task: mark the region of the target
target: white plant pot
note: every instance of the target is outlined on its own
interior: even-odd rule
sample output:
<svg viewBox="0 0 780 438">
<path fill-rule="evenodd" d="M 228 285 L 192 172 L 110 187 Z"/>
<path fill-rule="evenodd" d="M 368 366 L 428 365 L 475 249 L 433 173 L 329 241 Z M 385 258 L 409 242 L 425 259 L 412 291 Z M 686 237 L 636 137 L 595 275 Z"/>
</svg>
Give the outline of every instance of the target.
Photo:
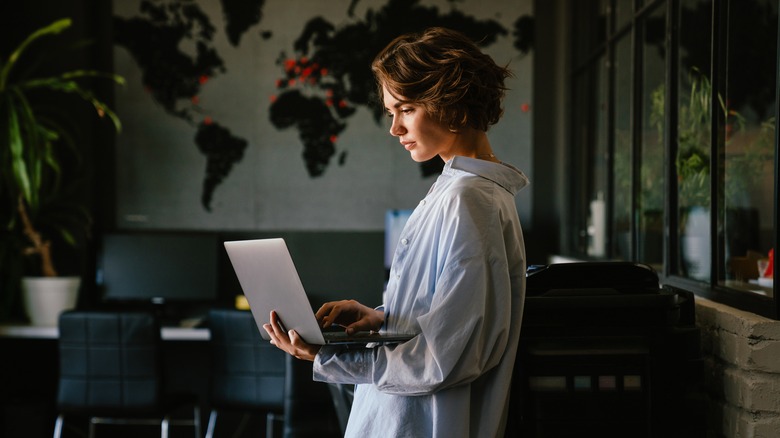
<svg viewBox="0 0 780 438">
<path fill-rule="evenodd" d="M 693 207 L 688 212 L 688 216 L 684 233 L 681 237 L 682 247 L 682 255 L 688 276 L 694 279 L 705 281 L 710 279 L 711 271 L 711 258 L 712 256 L 710 234 L 710 210 L 702 207 Z"/>
<path fill-rule="evenodd" d="M 24 277 L 22 281 L 23 301 L 25 309 L 33 326 L 57 326 L 60 313 L 75 308 L 81 281 L 81 277 Z"/>
</svg>

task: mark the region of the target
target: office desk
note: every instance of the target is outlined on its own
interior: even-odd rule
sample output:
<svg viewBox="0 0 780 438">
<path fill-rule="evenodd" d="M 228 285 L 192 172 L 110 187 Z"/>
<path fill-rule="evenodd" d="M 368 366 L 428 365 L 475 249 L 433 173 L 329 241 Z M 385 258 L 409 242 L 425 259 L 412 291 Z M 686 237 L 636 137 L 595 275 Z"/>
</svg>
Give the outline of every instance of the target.
<svg viewBox="0 0 780 438">
<path fill-rule="evenodd" d="M 4 324 L 0 326 L 0 337 L 38 339 L 57 339 L 59 332 L 57 326 L 35 326 L 19 324 Z M 163 341 L 208 341 L 210 338 L 210 331 L 206 328 L 172 327 L 165 326 L 161 328 L 161 337 Z"/>
</svg>

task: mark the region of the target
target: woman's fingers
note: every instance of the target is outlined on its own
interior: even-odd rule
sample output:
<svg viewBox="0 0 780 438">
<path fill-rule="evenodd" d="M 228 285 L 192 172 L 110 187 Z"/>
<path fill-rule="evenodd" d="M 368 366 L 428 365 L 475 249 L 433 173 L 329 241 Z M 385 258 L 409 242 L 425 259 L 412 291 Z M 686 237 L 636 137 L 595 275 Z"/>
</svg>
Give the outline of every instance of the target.
<svg viewBox="0 0 780 438">
<path fill-rule="evenodd" d="M 289 344 L 289 338 L 279 318 L 275 311 L 271 311 L 270 316 L 270 322 L 263 325 L 264 328 L 271 338 L 271 343 L 278 346 L 286 344 Z"/>
<path fill-rule="evenodd" d="M 335 324 L 343 324 L 346 322 L 341 320 L 341 319 L 346 317 L 346 312 L 349 311 L 348 306 L 348 301 L 340 301 L 336 302 L 332 302 L 326 303 L 316 312 L 315 316 L 320 323 L 321 328 L 327 328 Z M 347 324 L 352 321 L 346 321 Z"/>
<path fill-rule="evenodd" d="M 319 349 L 318 347 L 314 347 L 306 343 L 299 335 L 296 331 L 290 330 L 288 334 L 291 344 L 294 349 L 291 353 L 295 358 L 306 360 L 313 360 L 316 354 Z"/>
<path fill-rule="evenodd" d="M 316 316 L 319 322 L 321 327 L 326 328 L 334 324 L 344 326 L 348 333 L 365 330 L 378 330 L 381 326 L 384 320 L 384 313 L 375 309 L 366 306 L 354 300 L 341 300 L 343 301 L 330 302 L 326 303 L 316 312 Z"/>
<path fill-rule="evenodd" d="M 305 342 L 296 331 L 292 330 L 287 331 L 275 311 L 272 311 L 270 315 L 270 322 L 262 325 L 269 335 L 271 344 L 297 358 L 312 361 L 321 347 L 317 345 L 311 345 Z"/>
</svg>

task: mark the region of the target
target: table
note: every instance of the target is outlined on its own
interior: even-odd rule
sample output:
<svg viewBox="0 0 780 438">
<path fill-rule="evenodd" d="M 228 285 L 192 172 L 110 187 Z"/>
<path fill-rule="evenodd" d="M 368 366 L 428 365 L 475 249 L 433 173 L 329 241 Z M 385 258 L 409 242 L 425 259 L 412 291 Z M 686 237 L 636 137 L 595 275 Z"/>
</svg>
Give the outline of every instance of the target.
<svg viewBox="0 0 780 438">
<path fill-rule="evenodd" d="M 54 326 L 35 326 L 24 324 L 0 324 L 0 337 L 40 339 L 57 339 L 59 334 L 58 327 Z M 171 327 L 165 326 L 161 328 L 161 337 L 163 341 L 207 341 L 211 338 L 208 328 L 181 327 Z"/>
</svg>

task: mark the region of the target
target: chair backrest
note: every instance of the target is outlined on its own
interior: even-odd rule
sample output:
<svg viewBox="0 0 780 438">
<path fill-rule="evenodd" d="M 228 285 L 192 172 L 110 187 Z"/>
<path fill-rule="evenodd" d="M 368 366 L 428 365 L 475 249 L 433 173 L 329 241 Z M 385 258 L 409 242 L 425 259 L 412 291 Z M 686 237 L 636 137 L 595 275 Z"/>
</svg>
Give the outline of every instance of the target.
<svg viewBox="0 0 780 438">
<path fill-rule="evenodd" d="M 285 417 L 284 438 L 336 438 L 342 436 L 341 425 L 327 384 L 312 380 L 313 366 L 312 362 L 297 359 L 287 354 L 286 360 L 287 372 L 287 383 L 285 401 Z"/>
<path fill-rule="evenodd" d="M 160 333 L 159 322 L 152 312 L 97 311 L 69 311 L 61 314 L 59 320 L 59 345 L 60 373 L 57 400 L 58 407 L 61 411 L 88 412 L 92 415 L 103 413 L 141 413 L 153 411 L 159 408 L 162 383 L 162 372 L 160 358 Z"/>
<path fill-rule="evenodd" d="M 230 309 L 213 309 L 209 312 L 208 323 L 211 334 L 212 367 L 211 402 L 214 406 L 222 408 L 271 410 L 282 411 L 284 404 L 285 378 L 285 358 L 286 354 L 262 338 L 250 311 Z"/>
</svg>

